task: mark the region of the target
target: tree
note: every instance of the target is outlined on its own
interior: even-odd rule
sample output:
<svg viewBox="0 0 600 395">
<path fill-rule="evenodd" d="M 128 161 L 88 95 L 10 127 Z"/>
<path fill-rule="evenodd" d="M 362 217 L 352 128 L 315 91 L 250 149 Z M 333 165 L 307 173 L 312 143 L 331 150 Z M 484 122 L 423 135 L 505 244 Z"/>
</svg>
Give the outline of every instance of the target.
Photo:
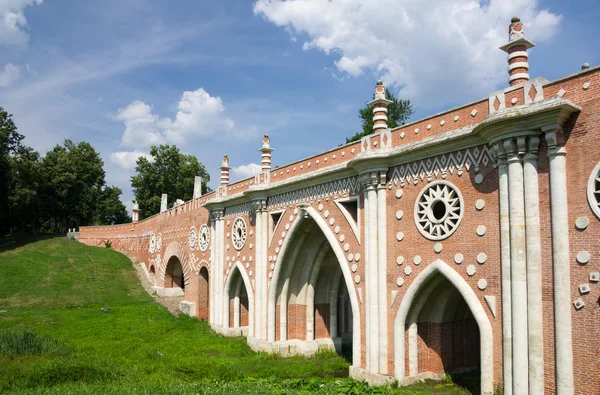
<svg viewBox="0 0 600 395">
<path fill-rule="evenodd" d="M 394 128 L 403 125 L 414 112 L 410 100 L 397 99 L 387 88 L 385 88 L 385 98 L 392 101 L 388 107 L 388 120 L 387 124 L 388 128 Z M 363 131 L 349 138 L 346 138 L 346 143 L 348 143 L 359 140 L 363 137 L 373 133 L 373 116 L 372 107 L 367 104 L 359 110 L 359 118 L 361 119 Z"/>
<path fill-rule="evenodd" d="M 144 156 L 139 157 L 136 163 L 136 175 L 132 176 L 131 181 L 135 197 L 141 211 L 140 219 L 159 213 L 162 193 L 167 193 L 169 206 L 178 199 L 186 201 L 191 199 L 193 195 L 194 180 L 195 176 L 202 176 L 202 194 L 209 191 L 207 184 L 210 180 L 210 176 L 203 165 L 192 155 L 181 154 L 176 146 L 161 145 L 151 147 L 150 154 L 153 158 L 149 160 Z"/>
<path fill-rule="evenodd" d="M 98 152 L 87 142 L 82 142 L 75 144 L 70 140 L 65 140 L 64 146 L 57 145 L 45 155 L 41 162 L 41 168 L 44 182 L 41 188 L 44 204 L 44 209 L 53 224 L 54 232 L 63 233 L 69 228 L 84 225 L 91 225 L 96 218 L 105 181 L 105 173 L 103 169 L 103 162 Z"/>
<path fill-rule="evenodd" d="M 9 219 L 9 197 L 12 193 L 13 183 L 12 178 L 13 174 L 12 169 L 12 158 L 22 147 L 21 142 L 25 136 L 19 134 L 10 114 L 2 107 L 0 107 L 0 234 L 5 233 Z"/>
<path fill-rule="evenodd" d="M 131 218 L 128 214 L 126 208 L 120 200 L 119 196 L 123 193 L 120 188 L 112 186 L 106 186 L 101 193 L 97 216 L 95 223 L 106 225 L 111 225 L 131 222 Z"/>
<path fill-rule="evenodd" d="M 9 197 L 9 217 L 8 221 L 10 234 L 22 231 L 29 231 L 35 234 L 37 232 L 40 219 L 40 202 L 39 193 L 41 182 L 41 167 L 39 154 L 30 147 L 22 147 L 11 159 L 11 193 Z"/>
</svg>

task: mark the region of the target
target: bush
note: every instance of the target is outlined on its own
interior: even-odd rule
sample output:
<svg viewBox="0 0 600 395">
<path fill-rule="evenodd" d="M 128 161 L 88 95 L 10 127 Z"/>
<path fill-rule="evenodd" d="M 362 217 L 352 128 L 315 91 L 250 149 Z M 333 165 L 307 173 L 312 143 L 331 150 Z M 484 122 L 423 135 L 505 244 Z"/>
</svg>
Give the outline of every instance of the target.
<svg viewBox="0 0 600 395">
<path fill-rule="evenodd" d="M 104 241 L 104 244 L 106 248 L 111 248 L 112 246 L 112 242 L 109 238 L 108 240 Z"/>
</svg>

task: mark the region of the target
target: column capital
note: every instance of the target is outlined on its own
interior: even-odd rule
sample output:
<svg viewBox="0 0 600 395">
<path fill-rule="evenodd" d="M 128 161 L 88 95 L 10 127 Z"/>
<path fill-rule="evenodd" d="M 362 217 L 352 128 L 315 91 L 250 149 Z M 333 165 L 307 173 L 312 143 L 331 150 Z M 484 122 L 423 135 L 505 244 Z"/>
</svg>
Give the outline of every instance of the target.
<svg viewBox="0 0 600 395">
<path fill-rule="evenodd" d="M 216 221 L 223 220 L 224 214 L 224 209 L 222 208 L 213 208 L 215 209 L 211 209 L 210 213 L 211 219 Z"/>
<path fill-rule="evenodd" d="M 545 132 L 544 137 L 547 143 L 548 147 L 548 157 L 561 156 L 566 156 L 566 150 L 564 146 L 564 131 L 561 125 L 552 125 L 541 129 Z"/>
<path fill-rule="evenodd" d="M 262 197 L 260 198 L 256 198 L 252 200 L 251 204 L 255 211 L 258 212 L 263 212 L 267 210 L 267 199 L 266 197 Z"/>
<path fill-rule="evenodd" d="M 527 151 L 522 159 L 526 162 L 532 162 L 537 160 L 538 158 L 539 146 L 540 138 L 537 136 L 531 136 L 528 140 L 528 147 Z"/>
<path fill-rule="evenodd" d="M 361 185 L 364 189 L 368 189 L 375 188 L 381 185 L 385 186 L 387 178 L 387 168 L 383 169 L 379 168 L 378 169 L 366 170 L 359 174 L 359 181 Z"/>
</svg>

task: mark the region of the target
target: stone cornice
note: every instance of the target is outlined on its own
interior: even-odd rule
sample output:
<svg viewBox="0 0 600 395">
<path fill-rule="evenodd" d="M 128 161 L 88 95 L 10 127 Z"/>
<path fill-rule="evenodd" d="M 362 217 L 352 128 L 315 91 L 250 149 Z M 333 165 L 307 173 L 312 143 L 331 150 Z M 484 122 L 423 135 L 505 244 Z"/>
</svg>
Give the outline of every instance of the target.
<svg viewBox="0 0 600 395">
<path fill-rule="evenodd" d="M 491 144 L 501 139 L 527 134 L 542 133 L 542 129 L 550 125 L 561 125 L 569 118 L 571 114 L 581 111 L 580 107 L 561 97 L 553 97 L 530 104 L 517 106 L 504 109 L 487 116 L 480 124 L 475 127 L 474 132 L 478 134 L 486 141 Z"/>
</svg>

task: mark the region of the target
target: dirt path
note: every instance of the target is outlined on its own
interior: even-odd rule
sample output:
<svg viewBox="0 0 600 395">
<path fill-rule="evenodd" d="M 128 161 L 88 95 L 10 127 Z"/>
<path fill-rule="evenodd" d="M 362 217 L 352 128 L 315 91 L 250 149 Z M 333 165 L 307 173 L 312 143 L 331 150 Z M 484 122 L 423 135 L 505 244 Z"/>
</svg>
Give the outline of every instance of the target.
<svg viewBox="0 0 600 395">
<path fill-rule="evenodd" d="M 149 295 L 153 297 L 157 302 L 164 306 L 174 315 L 178 316 L 180 312 L 178 308 L 179 302 L 184 300 L 184 296 L 163 297 L 157 296 L 152 288 L 153 284 L 149 281 L 144 271 L 141 266 L 140 262 L 128 256 L 131 261 L 134 268 L 135 268 L 136 272 L 141 284 Z"/>
</svg>

